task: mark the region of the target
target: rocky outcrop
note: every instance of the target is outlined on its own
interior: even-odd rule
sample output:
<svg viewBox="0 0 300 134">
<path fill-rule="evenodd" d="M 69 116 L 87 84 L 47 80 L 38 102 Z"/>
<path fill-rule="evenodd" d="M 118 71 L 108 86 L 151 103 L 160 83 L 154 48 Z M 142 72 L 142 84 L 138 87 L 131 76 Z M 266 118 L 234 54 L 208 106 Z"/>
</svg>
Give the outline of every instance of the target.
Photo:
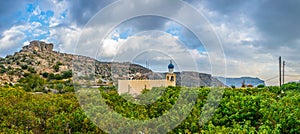
<svg viewBox="0 0 300 134">
<path fill-rule="evenodd" d="M 34 51 L 38 52 L 49 51 L 49 52 L 53 51 L 53 49 L 54 45 L 52 43 L 48 43 L 50 44 L 40 41 L 33 41 L 28 45 L 23 47 L 21 51 L 22 52 L 34 52 Z"/>
</svg>

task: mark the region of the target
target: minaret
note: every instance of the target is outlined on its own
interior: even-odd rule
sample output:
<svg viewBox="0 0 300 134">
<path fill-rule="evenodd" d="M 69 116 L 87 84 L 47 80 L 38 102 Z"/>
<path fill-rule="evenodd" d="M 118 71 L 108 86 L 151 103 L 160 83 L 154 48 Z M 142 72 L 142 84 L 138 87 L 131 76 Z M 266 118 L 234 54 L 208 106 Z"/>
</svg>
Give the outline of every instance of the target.
<svg viewBox="0 0 300 134">
<path fill-rule="evenodd" d="M 176 74 L 172 71 L 174 71 L 174 65 L 172 64 L 172 60 L 170 60 L 170 64 L 168 66 L 168 70 L 170 71 L 166 74 L 166 78 L 167 86 L 176 86 Z"/>
</svg>

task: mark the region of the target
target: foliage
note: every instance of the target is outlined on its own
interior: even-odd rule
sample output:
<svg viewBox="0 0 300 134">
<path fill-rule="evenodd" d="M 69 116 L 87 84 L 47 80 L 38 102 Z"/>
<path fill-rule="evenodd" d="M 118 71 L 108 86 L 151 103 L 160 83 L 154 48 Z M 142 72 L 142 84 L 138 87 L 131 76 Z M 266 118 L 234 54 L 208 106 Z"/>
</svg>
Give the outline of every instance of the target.
<svg viewBox="0 0 300 134">
<path fill-rule="evenodd" d="M 296 90 L 300 91 L 300 83 L 298 82 L 290 82 L 286 84 L 284 84 L 282 85 L 282 89 L 287 90 Z"/>
<path fill-rule="evenodd" d="M 6 73 L 7 71 L 7 69 L 2 65 L 0 65 L 0 74 Z"/>
<path fill-rule="evenodd" d="M 264 88 L 266 86 L 264 84 L 261 84 L 257 85 L 257 88 Z"/>
<path fill-rule="evenodd" d="M 63 79 L 71 78 L 72 76 L 72 70 L 70 70 L 62 72 L 62 75 Z"/>
<path fill-rule="evenodd" d="M 59 64 L 58 66 L 57 64 L 53 66 L 54 71 L 57 72 L 59 71 Z"/>
<path fill-rule="evenodd" d="M 33 67 L 29 66 L 28 69 L 29 72 L 32 73 L 36 73 L 35 69 Z"/>
<path fill-rule="evenodd" d="M 203 107 L 206 102 L 211 89 L 206 87 L 189 89 L 197 92 L 197 99 L 186 119 L 179 123 L 177 127 L 168 133 L 300 133 L 300 91 L 290 85 L 284 88 L 292 88 L 286 89 L 283 94 L 280 87 L 248 88 L 225 88 L 223 96 L 218 107 L 215 112 L 207 123 L 203 125 L 198 124 L 203 112 Z M 0 132 L 9 133 L 105 133 L 90 121 L 81 108 L 78 103 L 74 93 L 54 94 L 50 93 L 46 93 L 39 94 L 27 92 L 17 87 L 13 88 L 9 88 L 0 87 Z M 130 94 L 119 95 L 114 87 L 103 88 L 103 86 L 100 90 L 102 98 L 111 109 L 128 119 L 143 120 L 150 120 L 166 114 L 176 103 L 179 99 L 179 93 L 187 91 L 187 88 L 179 87 L 157 88 L 150 90 L 145 90 L 143 94 L 133 98 Z M 50 84 L 63 86 L 63 89 L 67 84 L 62 81 L 52 81 Z M 111 127 L 112 131 L 119 131 L 119 129 L 132 124 L 121 124 L 125 126 Z M 88 100 L 96 98 L 86 97 L 84 106 L 89 106 L 88 102 L 97 103 L 93 101 Z M 158 133 L 149 129 L 137 128 L 146 133 Z M 110 127 L 109 120 L 103 119 L 103 123 Z M 168 129 L 163 125 L 153 126 L 162 129 Z M 141 104 L 145 101 L 152 102 L 148 104 Z M 99 110 L 103 107 L 99 106 L 95 110 Z M 158 92 L 163 90 L 162 95 Z M 122 130 L 120 131 L 124 133 L 129 133 Z M 100 115 L 106 113 L 96 113 Z M 176 115 L 171 119 L 176 119 Z M 30 75 L 28 77 L 35 78 Z"/>
<path fill-rule="evenodd" d="M 21 67 L 23 70 L 28 69 L 28 65 L 24 64 L 25 65 L 21 65 Z"/>
<path fill-rule="evenodd" d="M 84 113 L 79 106 L 76 99 L 75 94 L 66 94 L 62 95 L 50 94 L 34 94 L 25 92 L 21 89 L 17 88 L 0 88 L 0 132 L 3 133 L 103 133 L 103 131 L 96 127 L 87 117 Z"/>
<path fill-rule="evenodd" d="M 43 74 L 42 72 L 42 76 L 45 78 L 48 78 L 49 74 L 48 72 L 44 72 Z"/>
<path fill-rule="evenodd" d="M 57 62 L 53 67 L 53 69 L 56 71 L 54 72 L 58 72 L 61 65 L 64 65 L 60 62 Z"/>
<path fill-rule="evenodd" d="M 45 80 L 39 77 L 39 75 L 33 74 L 29 74 L 27 77 L 23 78 L 22 78 L 17 82 L 21 83 L 19 85 L 26 91 L 39 91 L 39 92 L 43 91 L 45 83 Z"/>
</svg>

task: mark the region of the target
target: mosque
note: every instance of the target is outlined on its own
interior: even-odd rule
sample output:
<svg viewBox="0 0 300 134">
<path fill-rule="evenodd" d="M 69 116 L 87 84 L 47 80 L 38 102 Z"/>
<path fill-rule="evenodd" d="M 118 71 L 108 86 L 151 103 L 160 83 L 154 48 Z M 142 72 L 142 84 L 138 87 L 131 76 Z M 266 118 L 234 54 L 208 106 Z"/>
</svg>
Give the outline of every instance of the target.
<svg viewBox="0 0 300 134">
<path fill-rule="evenodd" d="M 118 93 L 121 94 L 128 93 L 132 95 L 139 95 L 145 89 L 150 89 L 150 90 L 154 87 L 161 87 L 176 86 L 176 75 L 174 72 L 174 65 L 173 65 L 171 60 L 170 59 L 170 63 L 168 66 L 168 72 L 165 79 L 153 80 L 148 79 L 144 80 L 118 80 Z"/>
</svg>

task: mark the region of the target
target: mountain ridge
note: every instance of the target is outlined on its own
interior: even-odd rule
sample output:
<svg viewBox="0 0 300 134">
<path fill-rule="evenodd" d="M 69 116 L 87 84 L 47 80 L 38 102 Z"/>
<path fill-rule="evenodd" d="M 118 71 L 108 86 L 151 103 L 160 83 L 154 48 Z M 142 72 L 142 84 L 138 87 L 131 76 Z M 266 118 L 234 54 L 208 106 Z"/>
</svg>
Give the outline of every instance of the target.
<svg viewBox="0 0 300 134">
<path fill-rule="evenodd" d="M 246 85 L 248 85 L 257 86 L 261 84 L 265 85 L 265 82 L 262 80 L 256 77 L 254 77 L 256 78 L 252 77 L 245 76 L 237 78 L 223 77 L 220 76 L 215 78 L 219 79 L 218 80 L 222 82 L 228 86 L 231 86 L 240 87 L 244 84 L 243 83 Z"/>
<path fill-rule="evenodd" d="M 133 64 L 128 62 L 118 63 L 120 62 L 102 62 L 92 58 L 85 56 L 63 53 L 57 52 L 53 50 L 54 44 L 50 43 L 46 43 L 41 41 L 31 41 L 29 45 L 23 47 L 19 52 L 15 52 L 13 55 L 9 55 L 4 58 L 0 58 L 0 84 L 7 83 L 17 83 L 20 79 L 24 78 L 30 74 L 36 74 L 43 78 L 48 80 L 55 79 L 61 80 L 66 79 L 72 80 L 73 77 L 63 77 L 71 75 L 64 75 L 70 73 L 76 68 L 81 71 L 80 75 L 88 77 L 88 73 L 84 71 L 84 67 L 93 67 L 94 65 L 95 71 L 95 81 L 94 85 L 101 85 L 105 83 L 115 83 L 117 79 L 129 79 L 130 76 L 134 79 L 149 79 L 153 78 L 154 74 L 162 76 L 158 78 L 164 79 L 165 73 L 156 73 L 149 69 L 137 64 Z M 177 72 L 178 76 L 177 85 L 184 86 L 190 86 L 194 85 L 199 86 L 223 86 L 224 84 L 214 78 L 209 74 L 200 73 L 196 72 L 188 72 L 184 71 L 182 72 Z M 81 62 L 74 62 L 73 59 L 79 60 Z M 114 73 L 114 71 L 118 72 L 120 73 Z"/>
</svg>

